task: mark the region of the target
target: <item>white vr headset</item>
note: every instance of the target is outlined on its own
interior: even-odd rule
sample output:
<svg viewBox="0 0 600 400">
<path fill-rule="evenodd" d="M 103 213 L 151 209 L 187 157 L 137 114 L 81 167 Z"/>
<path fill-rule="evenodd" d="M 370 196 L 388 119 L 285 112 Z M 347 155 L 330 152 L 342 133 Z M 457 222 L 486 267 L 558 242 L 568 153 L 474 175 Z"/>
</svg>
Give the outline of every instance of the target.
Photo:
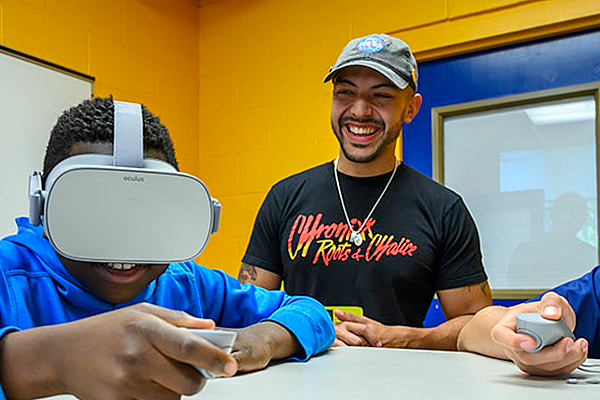
<svg viewBox="0 0 600 400">
<path fill-rule="evenodd" d="M 34 171 L 29 178 L 29 217 L 32 224 L 39 225 L 42 218 L 46 235 L 58 253 L 69 259 L 88 262 L 157 263 L 163 264 L 190 260 L 199 255 L 206 245 L 211 234 L 218 231 L 221 206 L 217 200 L 211 197 L 205 185 L 196 177 L 178 172 L 171 164 L 155 159 L 143 159 L 143 126 L 141 108 L 139 104 L 114 101 L 114 134 L 113 155 L 87 154 L 72 156 L 57 164 L 47 176 L 44 189 L 40 171 Z"/>
</svg>

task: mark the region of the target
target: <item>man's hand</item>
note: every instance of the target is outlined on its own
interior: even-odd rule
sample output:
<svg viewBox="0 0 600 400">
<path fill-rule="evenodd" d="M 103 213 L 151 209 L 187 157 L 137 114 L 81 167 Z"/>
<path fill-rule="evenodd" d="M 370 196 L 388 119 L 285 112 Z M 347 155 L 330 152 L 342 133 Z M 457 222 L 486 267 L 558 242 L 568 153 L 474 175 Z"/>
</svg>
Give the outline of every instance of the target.
<svg viewBox="0 0 600 400">
<path fill-rule="evenodd" d="M 217 374 L 230 376 L 236 373 L 236 362 L 231 356 L 194 334 L 178 328 L 178 326 L 200 329 L 214 329 L 214 322 L 192 317 L 183 312 L 174 311 L 147 304 L 141 304 L 70 323 L 27 330 L 6 335 L 0 343 L 1 380 L 8 398 L 15 399 L 27 399 L 65 393 L 69 393 L 85 399 L 177 399 L 182 395 L 191 395 L 199 391 L 204 386 L 205 380 L 191 365 L 209 370 Z"/>
<path fill-rule="evenodd" d="M 522 371 L 535 375 L 561 375 L 570 373 L 585 361 L 587 357 L 588 344 L 586 340 L 582 338 L 575 341 L 569 338 L 564 338 L 555 344 L 547 347 L 536 353 L 526 352 L 535 348 L 535 341 L 527 335 L 516 333 L 516 315 L 529 312 L 540 312 L 543 317 L 553 320 L 558 320 L 562 317 L 571 330 L 575 328 L 576 318 L 574 312 L 566 300 L 557 294 L 550 292 L 543 296 L 540 302 L 521 304 L 510 308 L 506 314 L 491 330 L 491 337 L 493 341 L 504 348 L 505 355 L 515 363 Z"/>
<path fill-rule="evenodd" d="M 336 309 L 334 312 L 336 317 L 342 322 L 335 323 L 336 339 L 333 344 L 333 347 L 342 346 L 359 346 L 380 347 L 384 346 L 380 338 L 384 333 L 388 327 L 378 322 L 367 317 L 357 315 Z"/>
<path fill-rule="evenodd" d="M 238 370 L 246 372 L 265 368 L 271 360 L 286 358 L 294 355 L 300 350 L 300 346 L 294 335 L 289 332 L 286 328 L 274 322 L 266 321 L 241 329 L 234 329 L 237 333 L 237 338 L 231 354 L 238 363 Z"/>
</svg>

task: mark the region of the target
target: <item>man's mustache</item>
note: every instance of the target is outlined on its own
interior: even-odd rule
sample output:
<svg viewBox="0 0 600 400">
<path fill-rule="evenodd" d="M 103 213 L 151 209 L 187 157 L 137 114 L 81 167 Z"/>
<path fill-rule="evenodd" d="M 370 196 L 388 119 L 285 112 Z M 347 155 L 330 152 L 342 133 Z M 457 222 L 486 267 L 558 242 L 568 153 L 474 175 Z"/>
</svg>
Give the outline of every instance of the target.
<svg viewBox="0 0 600 400">
<path fill-rule="evenodd" d="M 365 119 L 361 119 L 350 117 L 341 117 L 339 121 L 340 126 L 345 123 L 349 122 L 353 122 L 359 124 L 370 124 L 378 126 L 383 128 L 386 124 L 381 120 L 371 118 Z"/>
</svg>

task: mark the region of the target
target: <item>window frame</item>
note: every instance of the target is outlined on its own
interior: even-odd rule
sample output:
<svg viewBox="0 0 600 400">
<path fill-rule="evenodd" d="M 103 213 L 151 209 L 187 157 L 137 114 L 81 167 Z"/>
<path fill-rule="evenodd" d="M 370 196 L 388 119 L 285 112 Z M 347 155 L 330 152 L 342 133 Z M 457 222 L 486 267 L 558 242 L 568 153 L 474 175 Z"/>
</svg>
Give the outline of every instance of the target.
<svg viewBox="0 0 600 400">
<path fill-rule="evenodd" d="M 569 99 L 584 96 L 593 96 L 596 106 L 595 131 L 596 183 L 596 206 L 600 213 L 600 81 L 525 93 L 437 107 L 431 109 L 432 174 L 433 179 L 444 185 L 444 118 L 500 109 L 518 106 L 533 105 L 553 101 Z M 545 289 L 492 289 L 493 298 L 512 299 L 531 299 L 551 288 Z M 597 262 L 600 261 L 600 243 L 597 243 Z M 596 228 L 600 233 L 600 218 L 598 218 Z"/>
</svg>

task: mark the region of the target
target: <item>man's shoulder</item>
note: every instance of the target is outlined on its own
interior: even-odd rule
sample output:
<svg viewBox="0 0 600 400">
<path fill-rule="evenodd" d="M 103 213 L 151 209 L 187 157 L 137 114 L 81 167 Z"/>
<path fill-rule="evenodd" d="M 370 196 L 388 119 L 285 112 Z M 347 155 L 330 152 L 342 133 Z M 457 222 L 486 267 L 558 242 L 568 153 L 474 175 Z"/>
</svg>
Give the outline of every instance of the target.
<svg viewBox="0 0 600 400">
<path fill-rule="evenodd" d="M 310 185 L 318 185 L 319 182 L 327 179 L 327 177 L 332 175 L 332 165 L 330 161 L 326 163 L 322 164 L 308 169 L 294 174 L 283 179 L 274 184 L 271 191 L 277 193 L 286 193 L 293 192 L 298 189 Z"/>
<path fill-rule="evenodd" d="M 317 177 L 325 176 L 330 173 L 331 166 L 331 162 L 327 162 L 299 172 L 291 175 L 278 181 L 274 186 L 285 185 L 291 185 L 296 183 L 305 181 L 313 179 Z"/>
<path fill-rule="evenodd" d="M 458 193 L 433 179 L 421 172 L 406 164 L 403 164 L 403 176 L 405 181 L 407 181 L 419 191 L 428 197 L 437 201 L 442 201 L 446 203 L 454 204 L 462 198 Z"/>
</svg>

